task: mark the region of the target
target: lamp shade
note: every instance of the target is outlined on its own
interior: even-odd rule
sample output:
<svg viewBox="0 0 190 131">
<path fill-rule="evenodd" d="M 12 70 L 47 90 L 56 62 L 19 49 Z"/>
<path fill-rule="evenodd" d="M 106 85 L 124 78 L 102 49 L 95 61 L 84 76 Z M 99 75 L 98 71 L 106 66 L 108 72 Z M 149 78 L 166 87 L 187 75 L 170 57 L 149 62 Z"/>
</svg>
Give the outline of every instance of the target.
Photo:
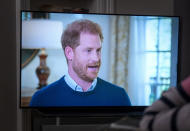
<svg viewBox="0 0 190 131">
<path fill-rule="evenodd" d="M 26 21 L 22 21 L 22 48 L 25 49 L 33 49 L 44 48 L 55 49 L 62 48 L 61 43 L 61 37 L 63 29 L 63 27 L 62 22 L 58 21 L 48 20 L 28 20 Z"/>
</svg>

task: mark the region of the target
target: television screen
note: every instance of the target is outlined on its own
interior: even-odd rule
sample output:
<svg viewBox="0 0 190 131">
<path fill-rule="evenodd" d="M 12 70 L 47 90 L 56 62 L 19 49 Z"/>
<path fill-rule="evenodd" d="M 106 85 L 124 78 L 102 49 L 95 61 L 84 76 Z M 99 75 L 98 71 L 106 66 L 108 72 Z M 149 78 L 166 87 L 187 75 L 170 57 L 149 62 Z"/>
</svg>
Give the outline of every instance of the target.
<svg viewBox="0 0 190 131">
<path fill-rule="evenodd" d="M 159 16 L 112 14 L 98 14 L 51 12 L 21 11 L 21 46 L 20 54 L 21 58 L 20 77 L 20 86 L 21 92 L 20 107 L 29 107 L 33 108 L 48 107 L 64 108 L 67 107 L 97 107 L 104 108 L 111 107 L 118 108 L 143 107 L 148 106 L 158 99 L 163 91 L 177 84 L 178 43 L 179 25 L 179 17 L 169 16 Z"/>
</svg>

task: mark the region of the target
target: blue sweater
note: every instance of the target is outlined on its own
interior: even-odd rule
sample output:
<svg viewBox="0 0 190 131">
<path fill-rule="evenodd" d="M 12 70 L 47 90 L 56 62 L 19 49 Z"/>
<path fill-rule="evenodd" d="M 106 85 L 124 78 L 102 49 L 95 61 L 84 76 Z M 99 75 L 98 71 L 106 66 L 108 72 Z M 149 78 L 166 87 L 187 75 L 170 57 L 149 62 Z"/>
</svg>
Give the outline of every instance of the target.
<svg viewBox="0 0 190 131">
<path fill-rule="evenodd" d="M 99 78 L 97 78 L 97 83 L 95 88 L 93 91 L 85 92 L 81 92 L 75 91 L 70 88 L 65 81 L 63 76 L 62 78 L 55 82 L 41 89 L 34 94 L 30 103 L 30 106 L 37 107 L 42 107 L 46 106 L 51 107 L 72 106 L 131 106 L 131 103 L 129 98 L 127 94 L 123 88 L 117 86 L 103 80 Z"/>
</svg>

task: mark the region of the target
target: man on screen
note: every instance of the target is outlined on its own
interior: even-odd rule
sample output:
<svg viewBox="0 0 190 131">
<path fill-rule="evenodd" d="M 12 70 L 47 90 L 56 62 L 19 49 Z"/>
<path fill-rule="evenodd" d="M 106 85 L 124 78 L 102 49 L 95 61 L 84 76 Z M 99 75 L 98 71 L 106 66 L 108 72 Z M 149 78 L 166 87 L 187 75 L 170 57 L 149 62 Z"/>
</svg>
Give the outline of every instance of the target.
<svg viewBox="0 0 190 131">
<path fill-rule="evenodd" d="M 78 20 L 68 25 L 66 29 L 62 35 L 62 39 L 61 40 L 63 49 L 67 60 L 68 68 L 68 73 L 61 78 L 57 81 L 45 87 L 38 91 L 34 94 L 30 103 L 30 106 L 34 106 L 38 107 L 47 106 L 52 107 L 59 106 L 130 106 L 131 104 L 130 100 L 127 94 L 124 89 L 115 85 L 105 81 L 98 77 L 97 78 L 101 63 L 101 50 L 102 46 L 103 36 L 100 26 L 96 23 L 89 20 Z"/>
</svg>

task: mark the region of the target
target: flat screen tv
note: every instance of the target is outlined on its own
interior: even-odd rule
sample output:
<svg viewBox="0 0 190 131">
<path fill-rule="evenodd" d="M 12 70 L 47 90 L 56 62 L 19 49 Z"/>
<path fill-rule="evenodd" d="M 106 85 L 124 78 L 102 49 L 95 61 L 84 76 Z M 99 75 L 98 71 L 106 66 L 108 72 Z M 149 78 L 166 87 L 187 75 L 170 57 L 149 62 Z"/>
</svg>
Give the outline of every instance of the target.
<svg viewBox="0 0 190 131">
<path fill-rule="evenodd" d="M 21 11 L 21 28 L 20 59 L 20 108 L 49 109 L 57 109 L 75 112 L 79 111 L 113 113 L 113 112 L 124 113 L 134 111 L 142 111 L 160 97 L 161 93 L 172 86 L 176 86 L 178 82 L 177 66 L 179 61 L 178 56 L 179 34 L 179 17 L 175 16 L 157 16 L 139 15 L 117 14 L 104 14 L 82 13 L 48 12 L 26 11 Z M 76 30 L 80 30 L 79 34 Z"/>
</svg>

